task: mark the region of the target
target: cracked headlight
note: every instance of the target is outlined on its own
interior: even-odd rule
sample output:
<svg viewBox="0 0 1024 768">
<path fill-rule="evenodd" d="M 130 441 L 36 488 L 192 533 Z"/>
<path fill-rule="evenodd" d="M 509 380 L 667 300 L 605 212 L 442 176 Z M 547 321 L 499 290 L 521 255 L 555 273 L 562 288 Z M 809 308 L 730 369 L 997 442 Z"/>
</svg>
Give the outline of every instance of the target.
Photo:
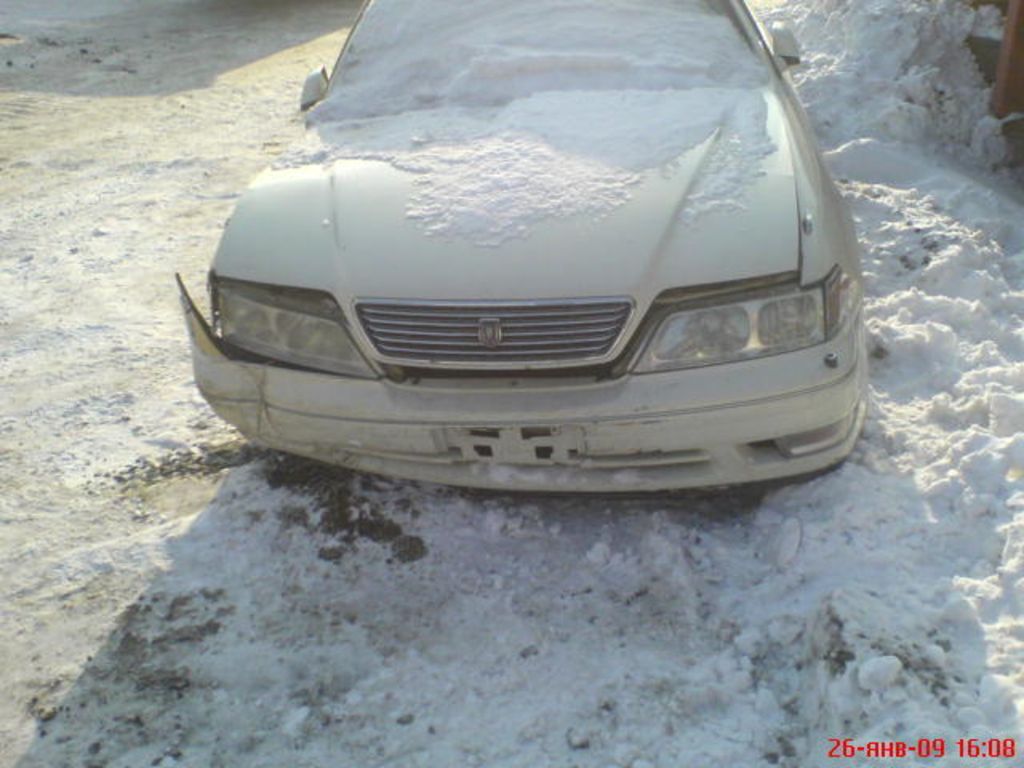
<svg viewBox="0 0 1024 768">
<path fill-rule="evenodd" d="M 259 356 L 293 365 L 355 377 L 374 378 L 374 374 L 354 344 L 347 330 L 344 317 L 334 298 L 328 292 L 299 288 L 283 287 L 211 276 L 211 289 L 215 324 L 225 342 Z"/>
<path fill-rule="evenodd" d="M 823 283 L 806 288 L 794 286 L 761 295 L 745 295 L 734 300 L 724 297 L 712 304 L 680 309 L 667 315 L 658 325 L 635 368 L 636 372 L 651 372 L 711 365 L 779 354 L 820 344 L 833 337 L 853 311 L 857 295 L 850 280 L 837 267 Z"/>
</svg>

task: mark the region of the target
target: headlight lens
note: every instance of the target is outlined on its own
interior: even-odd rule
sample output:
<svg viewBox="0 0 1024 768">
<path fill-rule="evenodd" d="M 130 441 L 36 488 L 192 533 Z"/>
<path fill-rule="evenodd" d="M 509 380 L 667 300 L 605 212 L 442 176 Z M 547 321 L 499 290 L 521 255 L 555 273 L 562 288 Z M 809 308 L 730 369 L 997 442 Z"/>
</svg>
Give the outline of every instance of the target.
<svg viewBox="0 0 1024 768">
<path fill-rule="evenodd" d="M 807 346 L 823 341 L 824 322 L 820 297 L 813 294 L 801 294 L 767 301 L 759 307 L 757 317 L 759 342 L 764 347 L 779 351 Z"/>
<path fill-rule="evenodd" d="M 837 266 L 824 283 L 807 289 L 793 288 L 768 295 L 678 311 L 667 316 L 655 332 L 636 367 L 638 373 L 703 366 L 767 356 L 796 350 L 822 343 L 836 334 L 854 308 L 856 293 L 853 284 Z"/>
<path fill-rule="evenodd" d="M 664 321 L 648 351 L 649 370 L 657 370 L 674 367 L 682 360 L 691 365 L 707 365 L 735 358 L 748 345 L 751 332 L 749 315 L 742 306 L 702 309 L 674 314 Z"/>
<path fill-rule="evenodd" d="M 322 291 L 281 287 L 213 277 L 215 316 L 223 339 L 231 344 L 261 356 L 305 367 L 356 377 L 374 377 L 374 373 L 354 345 L 345 327 L 344 318 L 333 297 Z"/>
</svg>

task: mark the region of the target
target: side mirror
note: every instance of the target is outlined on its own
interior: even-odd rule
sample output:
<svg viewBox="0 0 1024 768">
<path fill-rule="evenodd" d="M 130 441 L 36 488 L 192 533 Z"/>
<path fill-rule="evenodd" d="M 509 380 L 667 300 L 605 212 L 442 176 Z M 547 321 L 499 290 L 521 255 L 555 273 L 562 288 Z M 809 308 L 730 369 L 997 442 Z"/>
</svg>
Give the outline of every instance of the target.
<svg viewBox="0 0 1024 768">
<path fill-rule="evenodd" d="M 323 99 L 326 94 L 329 82 L 326 67 L 322 67 L 310 73 L 305 79 L 300 100 L 300 110 L 305 111 Z"/>
<path fill-rule="evenodd" d="M 801 61 L 801 54 L 799 45 L 794 34 L 790 28 L 784 24 L 777 23 L 771 26 L 770 31 L 772 46 L 772 54 L 786 67 L 797 66 Z"/>
</svg>

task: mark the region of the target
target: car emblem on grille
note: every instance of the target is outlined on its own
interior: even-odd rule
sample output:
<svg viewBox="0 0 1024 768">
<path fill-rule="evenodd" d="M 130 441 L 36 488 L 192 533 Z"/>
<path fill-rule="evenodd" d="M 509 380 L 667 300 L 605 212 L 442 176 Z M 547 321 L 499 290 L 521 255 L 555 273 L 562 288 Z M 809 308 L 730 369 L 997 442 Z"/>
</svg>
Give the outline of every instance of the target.
<svg viewBox="0 0 1024 768">
<path fill-rule="evenodd" d="M 501 345 L 503 336 L 501 320 L 497 318 L 481 318 L 478 324 L 478 341 L 485 347 L 493 349 Z"/>
</svg>

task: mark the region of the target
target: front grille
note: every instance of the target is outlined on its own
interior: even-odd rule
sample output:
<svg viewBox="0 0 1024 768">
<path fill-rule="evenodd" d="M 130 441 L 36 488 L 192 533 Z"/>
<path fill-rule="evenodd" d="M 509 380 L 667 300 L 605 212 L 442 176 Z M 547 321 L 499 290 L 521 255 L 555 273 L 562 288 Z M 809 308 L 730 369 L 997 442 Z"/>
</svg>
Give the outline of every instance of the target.
<svg viewBox="0 0 1024 768">
<path fill-rule="evenodd" d="M 380 355 L 389 359 L 419 363 L 510 366 L 525 364 L 551 365 L 565 362 L 597 360 L 608 354 L 619 337 L 632 309 L 632 302 L 624 299 L 603 299 L 542 302 L 414 302 L 366 301 L 356 304 L 357 314 L 367 335 Z"/>
</svg>

